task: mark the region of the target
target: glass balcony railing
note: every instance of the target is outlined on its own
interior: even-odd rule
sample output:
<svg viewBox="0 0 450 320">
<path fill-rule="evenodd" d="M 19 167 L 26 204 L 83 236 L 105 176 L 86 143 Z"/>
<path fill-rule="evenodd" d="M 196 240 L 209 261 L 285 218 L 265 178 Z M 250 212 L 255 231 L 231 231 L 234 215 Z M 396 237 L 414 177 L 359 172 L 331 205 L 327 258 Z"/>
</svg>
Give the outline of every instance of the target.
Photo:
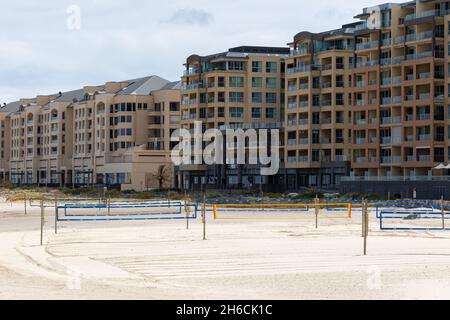
<svg viewBox="0 0 450 320">
<path fill-rule="evenodd" d="M 449 12 L 449 10 L 426 10 L 428 11 L 418 12 L 405 16 L 404 19 L 405 22 L 410 21 L 421 18 L 429 17 L 436 16 L 434 17 L 439 17 L 447 15 Z"/>
</svg>

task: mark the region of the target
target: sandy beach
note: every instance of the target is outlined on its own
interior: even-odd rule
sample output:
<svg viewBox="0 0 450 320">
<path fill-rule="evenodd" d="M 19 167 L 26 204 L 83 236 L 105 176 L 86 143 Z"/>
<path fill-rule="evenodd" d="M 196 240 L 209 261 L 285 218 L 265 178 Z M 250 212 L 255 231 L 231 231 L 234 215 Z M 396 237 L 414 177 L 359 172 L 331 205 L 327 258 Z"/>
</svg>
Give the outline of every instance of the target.
<svg viewBox="0 0 450 320">
<path fill-rule="evenodd" d="M 44 245 L 40 247 L 40 207 L 29 208 L 25 217 L 23 202 L 9 203 L 2 201 L 0 208 L 0 299 L 317 299 L 450 299 L 450 233 L 443 231 L 380 231 L 375 213 L 371 211 L 368 256 L 362 256 L 361 211 L 355 210 L 352 218 L 328 219 L 324 213 L 316 230 L 314 219 L 298 219 L 294 214 L 282 219 L 275 213 L 258 214 L 259 220 L 213 220 L 212 213 L 208 212 L 206 228 L 207 240 L 202 239 L 203 226 L 200 218 L 189 221 L 189 231 L 184 220 L 156 221 L 61 222 L 58 227 L 58 234 L 54 234 L 54 208 L 46 208 L 44 235 Z M 245 214 L 237 212 L 233 215 Z"/>
</svg>

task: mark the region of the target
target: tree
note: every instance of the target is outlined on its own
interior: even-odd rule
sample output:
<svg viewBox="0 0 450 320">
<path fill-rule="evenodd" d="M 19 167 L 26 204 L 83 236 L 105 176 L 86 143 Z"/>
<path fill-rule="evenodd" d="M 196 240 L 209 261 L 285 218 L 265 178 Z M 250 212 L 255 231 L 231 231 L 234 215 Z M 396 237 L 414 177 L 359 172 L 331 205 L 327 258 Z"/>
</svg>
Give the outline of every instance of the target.
<svg viewBox="0 0 450 320">
<path fill-rule="evenodd" d="M 165 183 L 169 181 L 170 181 L 170 168 L 166 165 L 160 165 L 157 170 L 155 174 L 153 174 L 153 177 L 158 181 L 158 185 L 160 190 L 163 189 Z"/>
</svg>

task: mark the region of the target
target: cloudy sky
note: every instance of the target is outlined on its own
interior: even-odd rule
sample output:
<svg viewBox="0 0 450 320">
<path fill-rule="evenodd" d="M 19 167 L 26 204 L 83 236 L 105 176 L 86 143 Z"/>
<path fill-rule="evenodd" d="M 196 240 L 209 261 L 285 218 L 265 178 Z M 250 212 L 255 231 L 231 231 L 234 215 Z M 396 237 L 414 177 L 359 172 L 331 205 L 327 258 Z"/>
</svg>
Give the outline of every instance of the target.
<svg viewBox="0 0 450 320">
<path fill-rule="evenodd" d="M 243 45 L 285 46 L 297 32 L 306 30 L 316 32 L 332 29 L 353 21 L 353 16 L 361 12 L 362 8 L 383 3 L 379 0 L 220 0 L 43 0 L 39 1 L 16 0 L 2 3 L 0 37 L 0 102 L 10 102 L 22 97 L 33 97 L 39 94 L 47 94 L 74 89 L 87 85 L 97 85 L 109 80 L 122 80 L 155 74 L 174 81 L 182 74 L 182 64 L 190 54 L 209 54 L 224 51 L 228 48 Z M 394 0 L 390 2 L 405 2 Z"/>
</svg>

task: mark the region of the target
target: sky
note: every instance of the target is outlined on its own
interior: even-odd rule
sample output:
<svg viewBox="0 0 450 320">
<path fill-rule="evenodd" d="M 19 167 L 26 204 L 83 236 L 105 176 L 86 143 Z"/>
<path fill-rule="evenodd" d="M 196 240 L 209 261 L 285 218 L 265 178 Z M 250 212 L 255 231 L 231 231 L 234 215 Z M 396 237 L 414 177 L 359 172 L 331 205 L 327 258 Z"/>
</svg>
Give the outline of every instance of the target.
<svg viewBox="0 0 450 320">
<path fill-rule="evenodd" d="M 352 17 L 362 12 L 362 8 L 381 4 L 380 0 L 227 0 L 68 0 L 15 0 L 2 3 L 0 14 L 0 103 L 81 88 L 86 85 L 99 85 L 109 81 L 119 81 L 155 74 L 172 81 L 178 81 L 183 71 L 183 63 L 190 54 L 206 55 L 225 51 L 229 48 L 243 45 L 284 46 L 300 31 L 319 32 L 338 28 L 343 24 L 355 21 Z M 406 2 L 393 0 L 389 2 Z"/>
</svg>

